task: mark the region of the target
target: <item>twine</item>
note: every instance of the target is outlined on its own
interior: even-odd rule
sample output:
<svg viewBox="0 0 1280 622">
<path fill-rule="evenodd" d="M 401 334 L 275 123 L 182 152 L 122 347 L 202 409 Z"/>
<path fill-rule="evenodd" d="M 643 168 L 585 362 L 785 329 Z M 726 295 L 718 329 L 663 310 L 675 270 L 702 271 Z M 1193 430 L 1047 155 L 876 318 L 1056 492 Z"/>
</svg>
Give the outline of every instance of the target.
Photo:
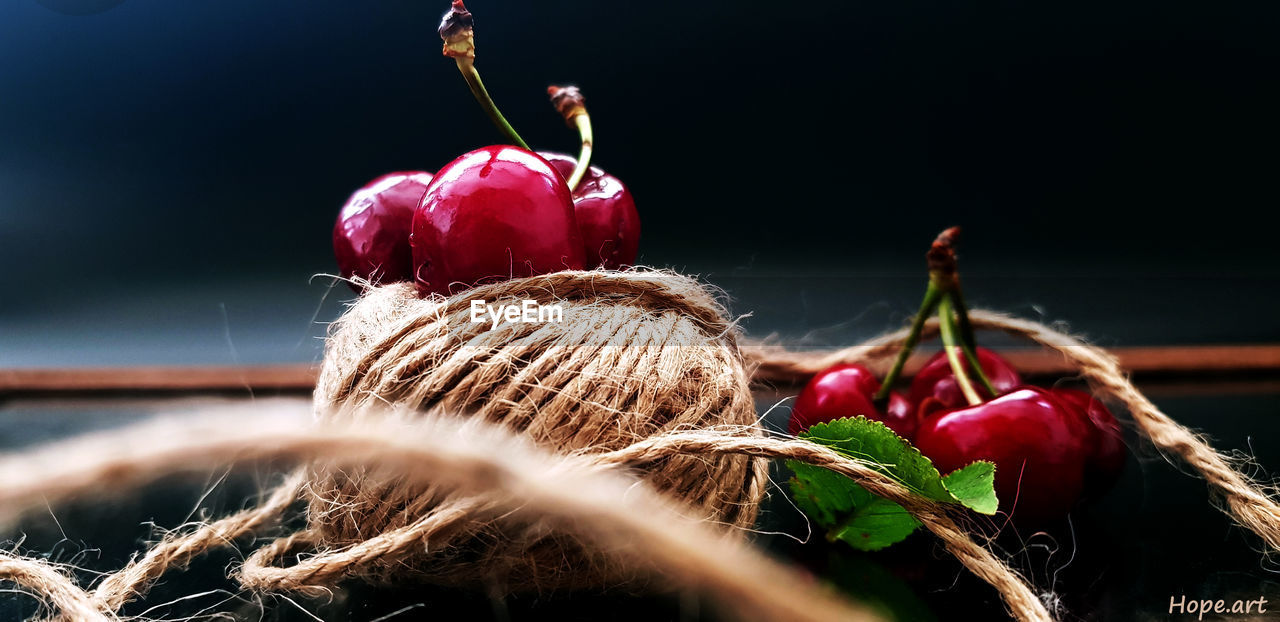
<svg viewBox="0 0 1280 622">
<path fill-rule="evenodd" d="M 10 555 L 0 556 L 0 576 L 36 593 L 69 619 L 110 620 L 124 603 L 144 595 L 157 578 L 208 550 L 267 530 L 300 498 L 308 501 L 308 527 L 258 548 L 235 574 L 246 590 L 321 593 L 346 578 L 391 579 L 390 568 L 400 565 L 428 575 L 527 552 L 536 566 L 549 554 L 582 554 L 583 571 L 613 582 L 626 573 L 694 587 L 740 618 L 798 620 L 870 619 L 874 616 L 752 550 L 737 536 L 752 524 L 765 483 L 764 458 L 790 458 L 831 469 L 904 506 L 967 568 L 996 588 L 1016 620 L 1052 620 L 1032 588 L 989 549 L 974 542 L 945 507 L 920 497 L 869 465 L 804 440 L 765 437 L 755 421 L 747 382 L 795 384 L 835 362 L 879 363 L 898 348 L 905 330 L 835 353 L 800 353 L 754 344 L 739 346 L 734 326 L 711 294 L 691 280 L 661 272 L 566 272 L 484 286 L 450 299 L 418 300 L 393 286 L 380 288 L 345 315 L 331 339 L 317 393 L 318 423 L 304 426 L 292 418 L 214 416 L 140 426 L 0 459 L 0 524 L 71 498 L 118 493 L 176 472 L 199 472 L 243 460 L 276 459 L 301 465 L 261 506 L 167 538 L 89 593 L 49 563 Z M 1200 471 L 1235 519 L 1279 549 L 1280 516 L 1273 501 L 1199 438 L 1164 415 L 1129 383 L 1110 354 L 1038 323 L 974 311 L 974 325 L 1018 334 L 1063 353 L 1102 395 L 1124 404 L 1145 436 Z M 475 328 L 462 320 L 468 299 L 529 299 L 568 302 L 564 327 Z M 347 538 L 335 508 L 356 511 L 379 528 Z M 574 585 L 555 571 L 529 576 L 556 585 Z M 464 422 L 441 413 L 467 412 Z M 501 576 L 515 576 L 509 562 Z"/>
<path fill-rule="evenodd" d="M 225 415 L 209 412 L 194 422 L 188 417 L 139 425 L 9 457 L 0 462 L 0 524 L 12 524 L 19 516 L 70 500 L 114 496 L 178 472 L 198 472 L 233 463 L 269 460 L 302 464 L 322 463 L 336 467 L 376 464 L 372 473 L 393 474 L 410 484 L 434 484 L 486 499 L 476 507 L 479 515 L 510 522 L 512 527 L 550 523 L 567 529 L 636 564 L 661 571 L 677 583 L 702 591 L 742 619 L 813 621 L 880 619 L 841 599 L 794 570 L 766 558 L 724 530 L 694 515 L 618 467 L 599 464 L 589 455 L 555 455 L 490 424 L 441 416 L 417 417 L 411 426 L 398 419 L 372 419 L 300 426 L 298 419 L 264 413 Z M 44 572 L 21 582 L 64 608 L 64 616 L 79 621 L 86 600 L 101 607 L 115 595 L 87 594 L 61 573 Z M 141 595 L 151 581 L 186 559 L 169 546 L 170 555 L 149 555 L 127 575 L 140 582 L 131 586 L 108 578 L 119 590 Z M 38 560 L 12 559 L 20 575 L 1 565 L 5 578 L 23 577 L 44 566 Z M 208 543 L 210 525 L 199 528 L 188 537 Z M 248 560 L 238 575 L 253 572 Z M 66 455 L 86 456 L 80 461 L 66 461 Z M 875 474 L 863 464 L 856 469 Z M 312 586 L 315 593 L 328 586 Z"/>
</svg>

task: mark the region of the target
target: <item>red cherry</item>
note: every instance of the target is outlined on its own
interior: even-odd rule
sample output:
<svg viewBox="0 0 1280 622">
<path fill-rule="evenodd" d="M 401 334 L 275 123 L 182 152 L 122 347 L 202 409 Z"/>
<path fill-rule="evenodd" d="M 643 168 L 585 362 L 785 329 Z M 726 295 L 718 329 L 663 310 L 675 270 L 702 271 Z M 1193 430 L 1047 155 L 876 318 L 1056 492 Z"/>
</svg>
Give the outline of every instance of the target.
<svg viewBox="0 0 1280 622">
<path fill-rule="evenodd" d="M 413 263 L 409 240 L 413 214 L 433 176 L 429 173 L 417 171 L 390 173 L 373 180 L 352 194 L 340 211 L 333 232 L 334 251 L 341 274 L 347 278 L 361 278 L 376 284 L 413 280 Z M 352 283 L 352 288 L 360 291 L 360 287 Z"/>
<path fill-rule="evenodd" d="M 884 422 L 900 436 L 910 441 L 914 439 L 918 429 L 918 418 L 915 406 L 908 398 L 896 391 L 890 393 L 886 409 Z"/>
<path fill-rule="evenodd" d="M 1085 485 L 1086 469 L 1093 451 L 1094 430 L 1082 416 L 1047 390 L 1034 387 L 1021 387 L 1002 396 L 975 406 L 936 412 L 921 418 L 915 444 L 944 474 L 979 460 L 993 461 L 996 465 L 995 486 L 1003 510 L 1013 512 L 1013 520 L 1022 526 L 1032 526 L 1064 517 L 1080 497 Z"/>
<path fill-rule="evenodd" d="M 932 397 L 947 408 L 957 408 L 966 405 L 966 401 L 956 382 L 948 360 L 944 352 L 939 352 L 930 358 L 912 380 L 908 393 L 908 399 L 915 404 L 924 405 L 925 399 Z M 985 374 L 999 393 L 1003 394 L 1022 384 L 1021 376 L 1010 363 L 991 350 L 978 347 L 976 353 Z M 975 381 L 975 389 L 985 398 L 995 397 L 987 395 L 985 390 Z M 972 373 L 972 368 L 967 359 L 961 357 L 966 370 Z"/>
<path fill-rule="evenodd" d="M 829 368 L 814 376 L 797 397 L 789 424 L 789 432 L 795 435 L 815 424 L 828 422 L 837 419 L 862 415 L 870 419 L 883 422 L 900 436 L 909 440 L 914 436 L 916 423 L 913 410 L 901 395 L 891 394 L 887 412 L 882 412 L 874 406 L 873 395 L 880 390 L 880 382 L 866 367 L 856 364 L 841 364 Z"/>
<path fill-rule="evenodd" d="M 570 193 L 560 174 L 547 161 L 532 152 L 513 146 L 497 145 L 468 152 L 441 169 L 427 189 L 413 216 L 411 242 L 415 281 L 420 292 L 445 294 L 486 281 L 584 268 L 583 250 Z"/>
<path fill-rule="evenodd" d="M 631 194 L 619 179 L 592 165 L 577 187 L 572 192 L 576 218 L 583 241 L 587 267 L 614 270 L 635 264 L 638 254 L 640 230 L 640 219 Z M 569 155 L 546 152 L 537 152 L 544 158 L 567 180 L 577 165 L 577 160 Z"/>
<path fill-rule="evenodd" d="M 1126 462 L 1127 454 L 1123 433 L 1119 423 L 1102 402 L 1096 399 L 1090 393 L 1074 389 L 1058 388 L 1052 390 L 1053 394 L 1068 407 L 1075 408 L 1080 415 L 1090 421 L 1094 429 L 1094 438 L 1093 451 L 1086 475 L 1086 493 L 1091 496 L 1100 494 L 1110 488 L 1118 478 Z"/>
</svg>

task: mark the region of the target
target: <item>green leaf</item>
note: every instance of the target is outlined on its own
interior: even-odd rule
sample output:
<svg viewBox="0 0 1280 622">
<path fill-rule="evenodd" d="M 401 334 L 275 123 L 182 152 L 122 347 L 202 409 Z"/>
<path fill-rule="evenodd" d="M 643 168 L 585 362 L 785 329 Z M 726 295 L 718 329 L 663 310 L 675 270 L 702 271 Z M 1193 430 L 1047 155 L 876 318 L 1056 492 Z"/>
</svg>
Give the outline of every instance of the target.
<svg viewBox="0 0 1280 622">
<path fill-rule="evenodd" d="M 995 464 L 985 461 L 978 461 L 956 470 L 942 478 L 943 484 L 961 504 L 981 514 L 992 515 L 997 511 L 998 500 L 994 492 Z"/>
<path fill-rule="evenodd" d="M 985 514 L 994 514 L 998 504 L 993 486 L 994 464 L 978 461 L 943 478 L 927 458 L 881 423 L 857 416 L 814 426 L 800 436 L 864 462 L 921 495 L 938 502 L 959 504 Z M 787 466 L 795 473 L 791 483 L 792 495 L 800 509 L 828 531 L 828 540 L 843 540 L 859 550 L 877 550 L 905 539 L 921 524 L 898 504 L 873 495 L 847 477 L 822 468 L 789 460 Z"/>
<path fill-rule="evenodd" d="M 876 497 L 848 478 L 823 468 L 790 460 L 788 465 L 796 475 L 791 482 L 793 496 L 799 508 L 827 530 L 827 540 L 843 540 L 858 550 L 871 551 L 878 550 L 902 540 L 921 524 L 898 504 Z"/>
<path fill-rule="evenodd" d="M 856 505 L 853 511 L 841 523 L 829 530 L 828 540 L 842 540 L 859 550 L 868 551 L 878 550 L 901 541 L 915 531 L 921 524 L 899 504 L 870 494 L 863 490 L 867 498 L 866 502 Z"/>
</svg>

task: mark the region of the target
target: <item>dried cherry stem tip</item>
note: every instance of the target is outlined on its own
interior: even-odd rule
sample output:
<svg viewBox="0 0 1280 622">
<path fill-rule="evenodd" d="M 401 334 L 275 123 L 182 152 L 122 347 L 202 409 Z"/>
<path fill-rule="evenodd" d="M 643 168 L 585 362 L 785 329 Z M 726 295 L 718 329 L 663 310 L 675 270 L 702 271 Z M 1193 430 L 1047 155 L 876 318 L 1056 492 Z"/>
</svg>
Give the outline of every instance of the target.
<svg viewBox="0 0 1280 622">
<path fill-rule="evenodd" d="M 461 0 L 454 0 L 450 9 L 443 16 L 438 32 L 444 42 L 443 54 L 448 57 L 458 59 L 462 58 L 474 60 L 475 56 L 474 35 L 474 19 Z"/>
<path fill-rule="evenodd" d="M 438 31 L 443 41 L 443 55 L 454 59 L 473 95 L 495 125 L 516 145 L 526 150 L 531 149 L 501 113 L 485 87 L 474 65 L 475 53 L 474 30 L 474 19 L 461 0 L 453 0 L 450 10 L 443 15 Z"/>
<path fill-rule="evenodd" d="M 576 189 L 588 171 L 593 151 L 593 134 L 590 117 L 585 106 L 585 99 L 580 90 L 575 86 L 562 87 L 553 85 L 548 87 L 547 91 L 553 105 L 569 127 L 577 127 L 581 141 L 580 153 L 575 168 L 567 181 L 570 190 Z"/>
</svg>

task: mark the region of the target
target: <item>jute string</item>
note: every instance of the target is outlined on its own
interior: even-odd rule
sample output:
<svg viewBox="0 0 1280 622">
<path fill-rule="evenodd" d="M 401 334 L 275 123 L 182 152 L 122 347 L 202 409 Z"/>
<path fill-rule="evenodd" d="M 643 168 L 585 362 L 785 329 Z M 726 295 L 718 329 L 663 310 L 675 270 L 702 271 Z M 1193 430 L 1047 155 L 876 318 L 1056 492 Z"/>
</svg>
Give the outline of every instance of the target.
<svg viewBox="0 0 1280 622">
<path fill-rule="evenodd" d="M 207 413 L 194 423 L 188 416 L 101 434 L 0 460 L 0 524 L 10 524 L 21 515 L 73 499 L 100 498 L 137 488 L 177 472 L 201 472 L 232 463 L 267 460 L 310 465 L 318 461 L 338 467 L 371 464 L 370 456 L 377 456 L 375 470 L 421 484 L 430 483 L 483 496 L 475 511 L 486 516 L 508 516 L 534 526 L 545 522 L 564 526 L 635 563 L 659 570 L 680 583 L 702 590 L 740 618 L 768 620 L 876 620 L 876 616 L 823 590 L 801 575 L 757 553 L 737 537 L 695 516 L 617 467 L 600 464 L 590 455 L 552 455 L 492 425 L 432 416 L 416 419 L 411 426 L 397 420 L 323 423 L 304 427 L 297 417 Z M 37 593 L 47 595 L 70 619 L 102 619 L 105 615 L 96 607 L 87 609 L 99 618 L 81 616 L 86 602 L 105 607 L 104 598 L 81 591 L 70 578 L 37 561 L 11 559 L 22 575 L 5 568 L 7 575 Z M 137 584 L 108 580 L 132 594 L 141 594 L 164 570 L 188 560 L 168 546 L 170 555 L 149 555 L 128 574 Z M 213 524 L 197 529 L 191 537 L 208 543 Z M 82 460 L 67 462 L 66 455 L 87 456 Z M 251 572 L 248 560 L 238 574 Z M 875 473 L 858 463 L 857 471 Z"/>
<path fill-rule="evenodd" d="M 235 574 L 247 590 L 319 593 L 350 577 L 392 581 L 395 566 L 438 576 L 502 561 L 506 578 L 522 569 L 510 562 L 513 551 L 539 562 L 546 556 L 578 554 L 587 574 L 616 579 L 616 570 L 698 588 L 739 618 L 792 620 L 871 619 L 871 614 L 818 588 L 743 544 L 740 534 L 751 525 L 766 482 L 763 458 L 793 458 L 835 470 L 907 508 L 970 570 L 997 589 L 1016 620 L 1052 620 L 1027 581 L 961 528 L 950 513 L 865 464 L 806 441 L 765 436 L 756 422 L 747 383 L 795 383 L 835 362 L 880 362 L 901 344 L 905 331 L 834 353 L 798 353 L 761 345 L 738 345 L 735 328 L 712 295 L 689 279 L 663 273 L 568 272 L 490 285 L 450 299 L 417 300 L 406 289 L 380 288 L 345 315 L 331 339 L 317 392 L 318 423 L 279 418 L 216 416 L 145 425 L 0 459 L 0 523 L 7 524 L 46 504 L 132 488 L 172 473 L 208 471 L 231 462 L 271 458 L 301 466 L 259 506 L 167 538 L 87 593 L 63 571 L 36 559 L 0 557 L 0 576 L 32 591 L 68 619 L 112 619 L 123 604 L 144 596 L 156 579 L 207 551 L 266 531 L 301 498 L 308 504 L 308 527 L 258 548 Z M 1279 521 L 1274 502 L 1194 434 L 1172 421 L 1134 389 L 1109 354 L 1040 324 L 992 313 L 974 312 L 977 327 L 1007 330 L 1062 352 L 1100 392 L 1124 404 L 1147 437 L 1201 471 L 1235 518 L 1276 547 Z M 557 327 L 473 327 L 464 318 L 471 299 L 565 301 L 565 323 Z M 342 513 L 378 527 L 353 537 L 343 531 Z M 572 585 L 558 571 L 529 575 L 534 584 Z M 486 551 L 474 542 L 502 541 Z M 467 413 L 465 423 L 446 414 Z"/>
</svg>

